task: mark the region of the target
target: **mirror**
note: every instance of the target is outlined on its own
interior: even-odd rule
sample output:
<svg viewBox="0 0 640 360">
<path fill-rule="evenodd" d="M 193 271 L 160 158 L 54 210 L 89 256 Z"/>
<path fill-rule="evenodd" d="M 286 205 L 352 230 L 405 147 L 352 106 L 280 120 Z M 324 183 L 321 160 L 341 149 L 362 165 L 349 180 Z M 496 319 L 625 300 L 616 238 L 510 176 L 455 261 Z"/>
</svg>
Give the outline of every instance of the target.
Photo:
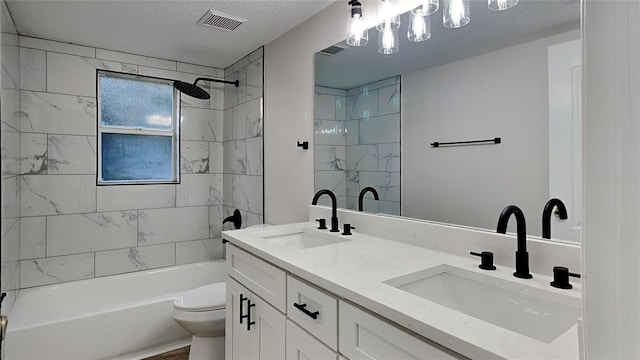
<svg viewBox="0 0 640 360">
<path fill-rule="evenodd" d="M 315 189 L 328 188 L 335 192 L 341 208 L 358 209 L 358 194 L 369 185 L 377 190 L 380 200 L 374 201 L 371 192 L 364 196 L 364 211 L 402 216 L 494 231 L 502 208 L 512 204 L 521 208 L 526 215 L 528 235 L 541 236 L 542 209 L 550 198 L 557 197 L 565 203 L 570 218 L 563 221 L 552 215 L 551 238 L 579 242 L 581 218 L 581 80 L 580 2 L 576 0 L 542 1 L 522 0 L 513 8 L 499 12 L 488 10 L 486 1 L 470 0 L 470 24 L 457 29 L 449 29 L 442 26 L 442 9 L 430 16 L 432 37 L 428 40 L 416 43 L 405 40 L 410 13 L 400 15 L 399 52 L 391 55 L 378 54 L 378 31 L 369 28 L 369 43 L 361 47 L 349 47 L 344 41 L 315 54 Z M 493 139 L 500 137 L 500 143 L 433 147 L 432 143 Z M 364 14 L 376 14 L 364 3 Z M 515 221 L 511 219 L 509 231 L 515 231 Z"/>
</svg>

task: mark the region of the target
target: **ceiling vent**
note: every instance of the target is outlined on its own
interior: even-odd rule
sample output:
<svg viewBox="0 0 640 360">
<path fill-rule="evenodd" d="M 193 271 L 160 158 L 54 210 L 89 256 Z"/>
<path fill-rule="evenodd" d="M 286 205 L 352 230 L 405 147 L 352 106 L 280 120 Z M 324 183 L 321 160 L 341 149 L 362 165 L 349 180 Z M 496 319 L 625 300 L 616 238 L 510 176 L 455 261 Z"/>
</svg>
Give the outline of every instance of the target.
<svg viewBox="0 0 640 360">
<path fill-rule="evenodd" d="M 232 31 L 234 30 L 247 20 L 242 18 L 218 12 L 212 10 L 208 10 L 201 18 L 198 22 L 201 25 L 218 29 L 228 31 Z"/>
<path fill-rule="evenodd" d="M 348 47 L 347 45 L 337 44 L 332 46 L 331 46 L 320 51 L 320 54 L 331 56 L 335 55 L 347 49 Z"/>
</svg>

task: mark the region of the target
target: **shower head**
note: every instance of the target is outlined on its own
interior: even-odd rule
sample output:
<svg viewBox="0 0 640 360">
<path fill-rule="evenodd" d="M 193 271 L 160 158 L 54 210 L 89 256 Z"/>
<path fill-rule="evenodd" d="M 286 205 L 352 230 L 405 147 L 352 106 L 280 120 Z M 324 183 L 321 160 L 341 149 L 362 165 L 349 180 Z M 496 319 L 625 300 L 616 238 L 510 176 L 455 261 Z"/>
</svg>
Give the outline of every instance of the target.
<svg viewBox="0 0 640 360">
<path fill-rule="evenodd" d="M 173 85 L 176 89 L 185 94 L 199 99 L 210 99 L 210 94 L 201 88 L 193 84 L 176 80 Z"/>
<path fill-rule="evenodd" d="M 173 82 L 173 86 L 179 91 L 185 94 L 196 98 L 205 100 L 210 98 L 209 93 L 204 90 L 196 85 L 200 80 L 204 80 L 212 82 L 217 82 L 231 84 L 235 85 L 235 87 L 239 87 L 239 81 L 230 81 L 222 80 L 207 78 L 197 78 L 193 84 L 177 80 Z"/>
</svg>

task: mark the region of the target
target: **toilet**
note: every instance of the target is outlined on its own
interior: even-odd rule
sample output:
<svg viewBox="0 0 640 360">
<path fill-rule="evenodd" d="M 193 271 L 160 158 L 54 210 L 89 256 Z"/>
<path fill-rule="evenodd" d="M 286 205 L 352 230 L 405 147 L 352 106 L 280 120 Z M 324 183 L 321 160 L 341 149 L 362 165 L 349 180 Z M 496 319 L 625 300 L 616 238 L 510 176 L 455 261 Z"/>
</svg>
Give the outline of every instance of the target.
<svg viewBox="0 0 640 360">
<path fill-rule="evenodd" d="M 172 316 L 174 320 L 193 335 L 189 356 L 189 360 L 210 359 L 224 359 L 225 355 L 224 347 L 225 321 L 226 283 L 222 282 L 196 288 L 185 292 L 174 300 Z"/>
</svg>

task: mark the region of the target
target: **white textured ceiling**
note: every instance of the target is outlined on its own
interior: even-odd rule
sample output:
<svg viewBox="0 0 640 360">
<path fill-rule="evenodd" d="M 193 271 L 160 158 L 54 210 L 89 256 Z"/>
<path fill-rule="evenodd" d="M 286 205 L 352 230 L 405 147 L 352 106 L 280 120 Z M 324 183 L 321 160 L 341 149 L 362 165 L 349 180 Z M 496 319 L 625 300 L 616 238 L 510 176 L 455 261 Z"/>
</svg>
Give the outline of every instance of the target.
<svg viewBox="0 0 640 360">
<path fill-rule="evenodd" d="M 43 1 L 21 0 L 8 0 L 7 4 L 19 33 L 23 35 L 149 56 L 223 68 L 228 66 L 259 47 L 270 42 L 331 4 L 330 0 L 298 0 L 292 1 L 242 0 L 230 1 L 144 0 L 79 0 L 71 1 L 55 0 Z M 218 30 L 201 26 L 197 22 L 205 12 L 210 9 L 247 19 L 249 20 L 232 32 Z"/>
</svg>

